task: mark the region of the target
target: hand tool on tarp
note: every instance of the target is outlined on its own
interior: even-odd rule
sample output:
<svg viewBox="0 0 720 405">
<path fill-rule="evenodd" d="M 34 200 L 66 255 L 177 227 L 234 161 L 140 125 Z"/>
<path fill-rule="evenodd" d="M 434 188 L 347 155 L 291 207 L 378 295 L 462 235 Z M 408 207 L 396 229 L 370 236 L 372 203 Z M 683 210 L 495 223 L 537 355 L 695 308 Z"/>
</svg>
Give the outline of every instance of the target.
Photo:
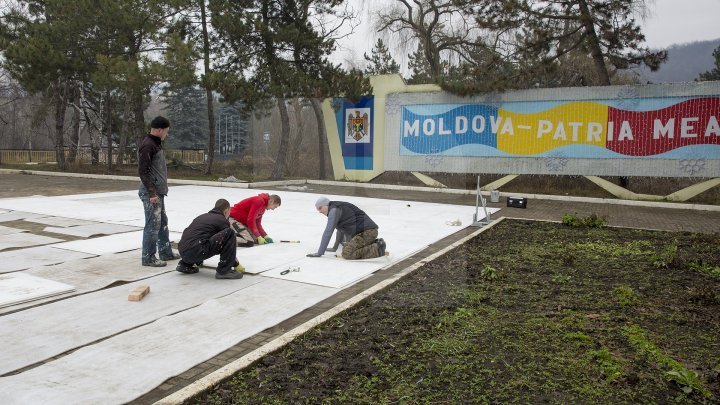
<svg viewBox="0 0 720 405">
<path fill-rule="evenodd" d="M 280 274 L 281 275 L 285 275 L 291 272 L 298 272 L 300 271 L 300 267 L 298 266 L 292 266 L 287 269 L 282 271 Z"/>
</svg>

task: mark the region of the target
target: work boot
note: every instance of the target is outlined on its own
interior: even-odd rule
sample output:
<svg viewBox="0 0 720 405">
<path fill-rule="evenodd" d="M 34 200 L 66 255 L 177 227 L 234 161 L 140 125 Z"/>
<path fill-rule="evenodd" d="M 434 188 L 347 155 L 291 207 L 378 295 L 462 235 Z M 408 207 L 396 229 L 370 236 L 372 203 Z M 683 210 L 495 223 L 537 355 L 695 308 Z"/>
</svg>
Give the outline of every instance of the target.
<svg viewBox="0 0 720 405">
<path fill-rule="evenodd" d="M 181 258 L 181 257 L 179 254 L 175 253 L 171 253 L 171 255 L 166 257 L 162 256 L 161 255 L 161 260 L 167 261 L 172 260 L 177 260 Z"/>
<path fill-rule="evenodd" d="M 248 248 L 254 246 L 254 242 L 252 241 L 242 241 L 239 239 L 238 238 L 237 246 L 240 247 L 244 247 Z"/>
<path fill-rule="evenodd" d="M 163 267 L 167 265 L 166 261 L 158 260 L 154 255 L 147 260 L 143 260 L 142 263 L 143 266 L 158 267 Z"/>
<path fill-rule="evenodd" d="M 176 271 L 186 274 L 194 274 L 199 272 L 198 268 L 194 266 L 189 266 L 186 264 L 181 260 L 178 264 L 176 268 Z"/>
<path fill-rule="evenodd" d="M 216 272 L 215 277 L 217 279 L 239 279 L 243 278 L 243 273 L 238 272 L 233 269 L 232 268 L 229 272 L 225 273 L 220 273 Z"/>
</svg>

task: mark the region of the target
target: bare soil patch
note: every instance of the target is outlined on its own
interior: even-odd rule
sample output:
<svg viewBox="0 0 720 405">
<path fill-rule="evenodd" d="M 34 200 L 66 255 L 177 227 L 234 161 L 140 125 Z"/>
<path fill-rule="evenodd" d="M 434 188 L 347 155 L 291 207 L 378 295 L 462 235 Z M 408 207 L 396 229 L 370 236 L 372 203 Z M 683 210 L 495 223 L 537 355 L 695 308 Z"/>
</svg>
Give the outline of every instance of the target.
<svg viewBox="0 0 720 405">
<path fill-rule="evenodd" d="M 507 219 L 458 248 L 416 270 L 397 283 L 311 331 L 191 402 L 207 404 L 252 403 L 584 403 L 720 403 L 720 235 L 660 232 L 613 228 L 571 227 L 559 224 Z"/>
</svg>

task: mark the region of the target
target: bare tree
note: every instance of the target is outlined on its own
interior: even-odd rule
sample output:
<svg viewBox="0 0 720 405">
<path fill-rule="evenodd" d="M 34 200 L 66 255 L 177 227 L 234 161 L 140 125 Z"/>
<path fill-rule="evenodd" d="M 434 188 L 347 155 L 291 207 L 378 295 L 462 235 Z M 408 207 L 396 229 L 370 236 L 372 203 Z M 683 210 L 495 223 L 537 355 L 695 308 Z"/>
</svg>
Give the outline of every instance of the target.
<svg viewBox="0 0 720 405">
<path fill-rule="evenodd" d="M 422 50 L 422 54 L 428 65 L 429 73 L 432 78 L 440 77 L 444 69 L 443 60 L 454 61 L 467 60 L 470 52 L 481 44 L 480 37 L 481 32 L 474 20 L 451 0 L 396 0 L 392 7 L 379 11 L 377 18 L 376 27 L 378 31 L 388 31 L 394 35 L 394 40 L 407 45 L 406 51 Z"/>
</svg>

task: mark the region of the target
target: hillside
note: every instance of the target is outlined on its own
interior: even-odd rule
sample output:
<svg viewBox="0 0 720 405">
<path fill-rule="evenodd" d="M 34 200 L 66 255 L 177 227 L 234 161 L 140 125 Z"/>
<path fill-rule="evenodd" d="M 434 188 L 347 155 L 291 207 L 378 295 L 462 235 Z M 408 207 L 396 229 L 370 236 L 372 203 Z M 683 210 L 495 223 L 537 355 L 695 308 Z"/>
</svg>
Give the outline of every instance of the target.
<svg viewBox="0 0 720 405">
<path fill-rule="evenodd" d="M 639 74 L 643 83 L 691 82 L 698 78 L 699 74 L 711 70 L 714 66 L 714 59 L 712 55 L 713 51 L 720 45 L 720 38 L 714 40 L 700 41 L 684 44 L 679 44 L 673 45 L 667 49 L 668 53 L 668 61 L 662 65 L 658 71 L 652 72 L 648 69 L 644 67 L 636 70 Z"/>
</svg>

